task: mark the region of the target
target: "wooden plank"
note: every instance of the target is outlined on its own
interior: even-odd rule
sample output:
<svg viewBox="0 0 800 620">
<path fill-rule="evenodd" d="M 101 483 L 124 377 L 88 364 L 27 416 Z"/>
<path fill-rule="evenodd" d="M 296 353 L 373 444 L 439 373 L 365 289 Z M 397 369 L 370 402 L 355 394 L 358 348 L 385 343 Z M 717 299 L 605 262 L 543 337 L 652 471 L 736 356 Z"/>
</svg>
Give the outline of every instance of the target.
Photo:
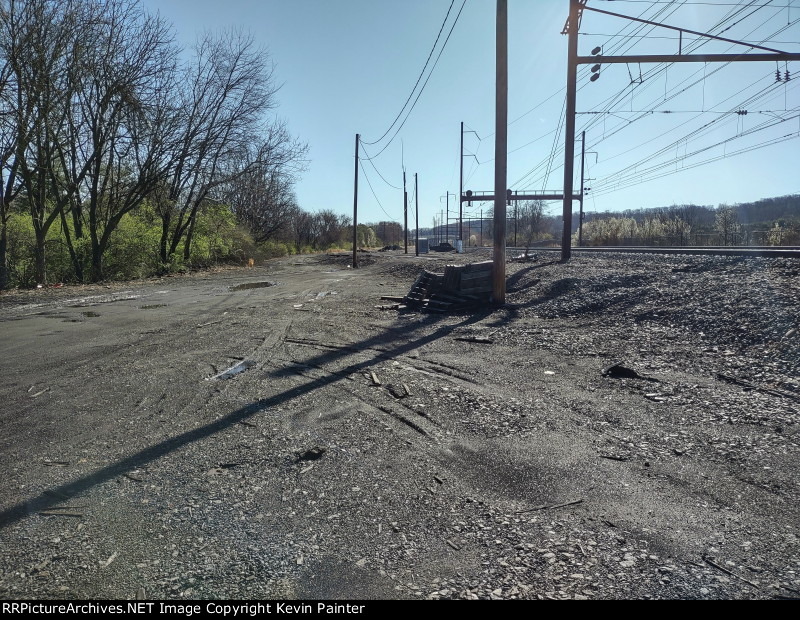
<svg viewBox="0 0 800 620">
<path fill-rule="evenodd" d="M 484 271 L 479 271 L 467 273 L 462 274 L 461 279 L 462 284 L 476 280 L 484 278 L 491 278 L 492 272 L 491 270 L 486 270 Z"/>
<path fill-rule="evenodd" d="M 491 293 L 492 291 L 491 283 L 483 286 L 472 287 L 467 289 L 462 289 L 460 292 L 465 295 L 479 295 L 483 293 Z"/>
<path fill-rule="evenodd" d="M 481 286 L 487 283 L 491 283 L 493 279 L 489 276 L 485 276 L 480 278 L 475 278 L 471 280 L 466 281 L 462 281 L 460 289 L 463 290 L 469 288 L 473 288 L 477 286 Z"/>
<path fill-rule="evenodd" d="M 486 270 L 491 270 L 493 266 L 493 261 L 482 261 L 477 263 L 471 263 L 464 266 L 465 272 L 476 272 Z"/>
</svg>

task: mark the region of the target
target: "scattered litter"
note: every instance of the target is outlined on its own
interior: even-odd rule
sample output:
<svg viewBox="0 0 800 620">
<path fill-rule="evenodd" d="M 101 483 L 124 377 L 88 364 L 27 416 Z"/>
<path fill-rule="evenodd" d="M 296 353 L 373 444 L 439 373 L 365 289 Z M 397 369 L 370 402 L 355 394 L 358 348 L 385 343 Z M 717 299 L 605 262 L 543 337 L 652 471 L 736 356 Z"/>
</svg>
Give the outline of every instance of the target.
<svg viewBox="0 0 800 620">
<path fill-rule="evenodd" d="M 109 566 L 116 558 L 118 556 L 118 552 L 115 551 L 107 560 L 99 562 L 100 567 L 105 568 Z"/>
<path fill-rule="evenodd" d="M 579 504 L 583 503 L 584 499 L 575 500 L 555 505 L 544 505 L 524 510 L 518 511 L 517 510 L 516 514 L 520 514 L 542 510 L 548 510 L 561 508 Z"/>
<path fill-rule="evenodd" d="M 461 551 L 461 547 L 455 543 L 448 539 L 447 538 L 446 542 L 450 547 L 457 551 Z"/>
<path fill-rule="evenodd" d="M 249 360 L 245 360 L 237 364 L 218 374 L 206 379 L 207 380 L 225 380 L 243 372 L 256 365 L 255 361 Z"/>
<path fill-rule="evenodd" d="M 553 371 L 548 370 L 543 372 L 545 373 L 543 374 L 550 376 L 557 374 Z"/>
<path fill-rule="evenodd" d="M 73 517 L 80 518 L 84 516 L 82 513 L 73 512 L 55 509 L 49 510 L 39 511 L 39 514 L 45 516 L 56 516 Z"/>
<path fill-rule="evenodd" d="M 373 385 L 377 386 L 381 386 L 383 384 L 382 383 L 375 373 L 376 372 L 370 372 L 370 377 L 373 383 Z"/>
<path fill-rule="evenodd" d="M 716 373 L 716 379 L 742 387 L 744 391 L 749 391 L 754 390 L 788 398 L 798 400 L 798 396 L 784 391 L 755 385 L 732 376 L 721 373 Z"/>
<path fill-rule="evenodd" d="M 605 377 L 617 379 L 639 379 L 654 382 L 658 382 L 658 380 L 641 375 L 633 369 L 626 367 L 619 363 L 616 363 L 603 369 L 601 373 Z"/>
<path fill-rule="evenodd" d="M 99 313 L 91 311 L 86 311 L 81 313 L 84 316 L 88 318 L 96 318 L 101 316 Z"/>
<path fill-rule="evenodd" d="M 58 461 L 46 460 L 42 463 L 47 466 L 68 466 L 70 462 L 66 461 Z"/>
<path fill-rule="evenodd" d="M 222 323 L 222 322 L 221 318 L 220 320 L 213 321 L 197 325 L 197 328 L 201 328 L 217 324 Z"/>
<path fill-rule="evenodd" d="M 627 462 L 629 459 L 629 457 L 623 456 L 611 455 L 601 454 L 600 457 L 604 459 L 622 462 Z"/>
<path fill-rule="evenodd" d="M 304 304 L 300 303 L 302 304 L 294 304 L 293 307 L 295 310 L 300 309 L 302 308 Z"/>
<path fill-rule="evenodd" d="M 703 555 L 703 560 L 708 564 L 713 567 L 733 577 L 735 577 L 745 582 L 754 587 L 759 588 L 756 584 L 741 576 L 723 567 L 711 560 L 707 557 Z"/>
<path fill-rule="evenodd" d="M 314 461 L 320 459 L 326 451 L 326 449 L 318 446 L 312 448 L 301 453 L 297 454 L 298 461 Z"/>
<path fill-rule="evenodd" d="M 45 393 L 46 392 L 50 391 L 50 387 L 47 387 L 42 390 L 31 395 L 30 398 L 35 398 Z"/>
<path fill-rule="evenodd" d="M 152 304 L 150 305 L 146 305 L 140 306 L 141 311 L 142 310 L 150 310 L 165 307 L 168 305 L 166 304 Z"/>
</svg>

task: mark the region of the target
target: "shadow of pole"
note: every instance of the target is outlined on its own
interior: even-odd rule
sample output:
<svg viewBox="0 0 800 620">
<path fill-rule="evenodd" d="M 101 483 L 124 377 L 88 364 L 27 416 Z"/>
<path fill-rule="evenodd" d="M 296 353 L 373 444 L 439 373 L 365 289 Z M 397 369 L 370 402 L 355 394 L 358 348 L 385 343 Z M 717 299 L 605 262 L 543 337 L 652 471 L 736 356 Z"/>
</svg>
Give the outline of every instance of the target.
<svg viewBox="0 0 800 620">
<path fill-rule="evenodd" d="M 306 362 L 310 364 L 320 365 L 337 361 L 356 354 L 376 352 L 370 359 L 347 366 L 344 370 L 318 378 L 270 397 L 258 400 L 232 412 L 220 419 L 193 430 L 185 432 L 142 450 L 81 478 L 44 491 L 37 496 L 21 502 L 0 512 L 0 529 L 10 525 L 33 513 L 51 508 L 72 497 L 150 463 L 192 443 L 208 438 L 260 412 L 343 380 L 345 376 L 368 368 L 381 359 L 393 359 L 445 336 L 454 330 L 479 321 L 491 313 L 490 309 L 469 317 L 457 324 L 441 327 L 429 335 L 406 341 L 393 349 L 375 351 L 370 347 L 380 344 L 390 344 L 402 338 L 399 334 L 387 340 L 385 332 L 350 346 L 346 349 L 339 349 L 321 354 Z M 278 370 L 267 375 L 275 377 L 286 376 L 284 371 Z M 423 326 L 409 330 L 412 334 Z M 411 335 L 405 332 L 402 336 Z"/>
</svg>

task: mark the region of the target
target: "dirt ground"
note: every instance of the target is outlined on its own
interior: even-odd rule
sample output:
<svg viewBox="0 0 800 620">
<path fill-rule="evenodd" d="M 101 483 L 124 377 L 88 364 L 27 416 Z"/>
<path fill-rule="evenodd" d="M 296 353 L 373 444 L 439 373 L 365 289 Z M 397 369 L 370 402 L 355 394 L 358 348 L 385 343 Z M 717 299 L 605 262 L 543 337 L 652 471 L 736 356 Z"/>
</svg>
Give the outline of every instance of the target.
<svg viewBox="0 0 800 620">
<path fill-rule="evenodd" d="M 596 254 L 562 264 L 545 251 L 531 262 L 509 263 L 507 305 L 445 316 L 380 308 L 382 295 L 404 295 L 422 267 L 440 272 L 446 264 L 485 260 L 488 254 L 404 256 L 400 251 L 364 255 L 361 269 L 350 269 L 348 255 L 289 257 L 258 267 L 131 283 L 0 294 L 0 459 L 0 597 L 7 599 L 128 598 L 186 599 L 203 598 L 492 598 L 800 598 L 799 438 L 800 406 L 800 263 L 785 259 Z M 628 378 L 602 372 L 618 362 Z"/>
</svg>

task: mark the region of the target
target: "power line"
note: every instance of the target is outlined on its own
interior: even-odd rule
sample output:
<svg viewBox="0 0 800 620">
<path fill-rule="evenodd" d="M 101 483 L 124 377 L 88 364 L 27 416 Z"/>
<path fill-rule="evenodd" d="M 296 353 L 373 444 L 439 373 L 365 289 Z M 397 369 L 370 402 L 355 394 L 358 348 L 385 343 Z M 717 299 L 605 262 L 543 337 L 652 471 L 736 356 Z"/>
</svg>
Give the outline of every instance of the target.
<svg viewBox="0 0 800 620">
<path fill-rule="evenodd" d="M 359 164 L 370 189 L 378 205 L 390 221 L 395 221 L 388 213 L 383 207 L 374 190 L 364 167 L 361 158 L 359 158 Z"/>
<path fill-rule="evenodd" d="M 387 181 L 380 172 L 375 165 L 372 160 L 373 158 L 369 157 L 369 155 L 366 151 L 366 148 L 364 148 L 364 152 L 367 154 L 367 158 L 358 158 L 361 159 L 366 159 L 371 164 L 373 168 L 379 176 L 384 182 L 385 184 L 394 189 L 398 190 L 402 190 L 402 188 L 394 185 Z M 361 142 L 363 148 L 365 143 Z"/>
<path fill-rule="evenodd" d="M 456 0 L 451 0 L 451 2 L 444 19 L 441 25 L 435 41 L 423 68 L 418 77 L 413 88 L 400 111 L 382 136 L 375 141 L 371 142 L 366 142 L 362 141 L 362 144 L 371 145 L 376 144 L 382 140 L 391 130 L 397 122 L 414 94 L 422 78 L 439 41 L 442 32 L 446 24 L 455 1 Z"/>
<path fill-rule="evenodd" d="M 424 91 L 426 86 L 432 75 L 459 19 L 467 0 L 463 0 L 462 4 L 456 16 L 445 40 L 441 47 L 434 63 L 430 70 L 426 79 L 400 125 L 386 144 L 373 158 L 380 156 L 388 147 L 392 143 L 407 121 L 416 104 Z"/>
</svg>

